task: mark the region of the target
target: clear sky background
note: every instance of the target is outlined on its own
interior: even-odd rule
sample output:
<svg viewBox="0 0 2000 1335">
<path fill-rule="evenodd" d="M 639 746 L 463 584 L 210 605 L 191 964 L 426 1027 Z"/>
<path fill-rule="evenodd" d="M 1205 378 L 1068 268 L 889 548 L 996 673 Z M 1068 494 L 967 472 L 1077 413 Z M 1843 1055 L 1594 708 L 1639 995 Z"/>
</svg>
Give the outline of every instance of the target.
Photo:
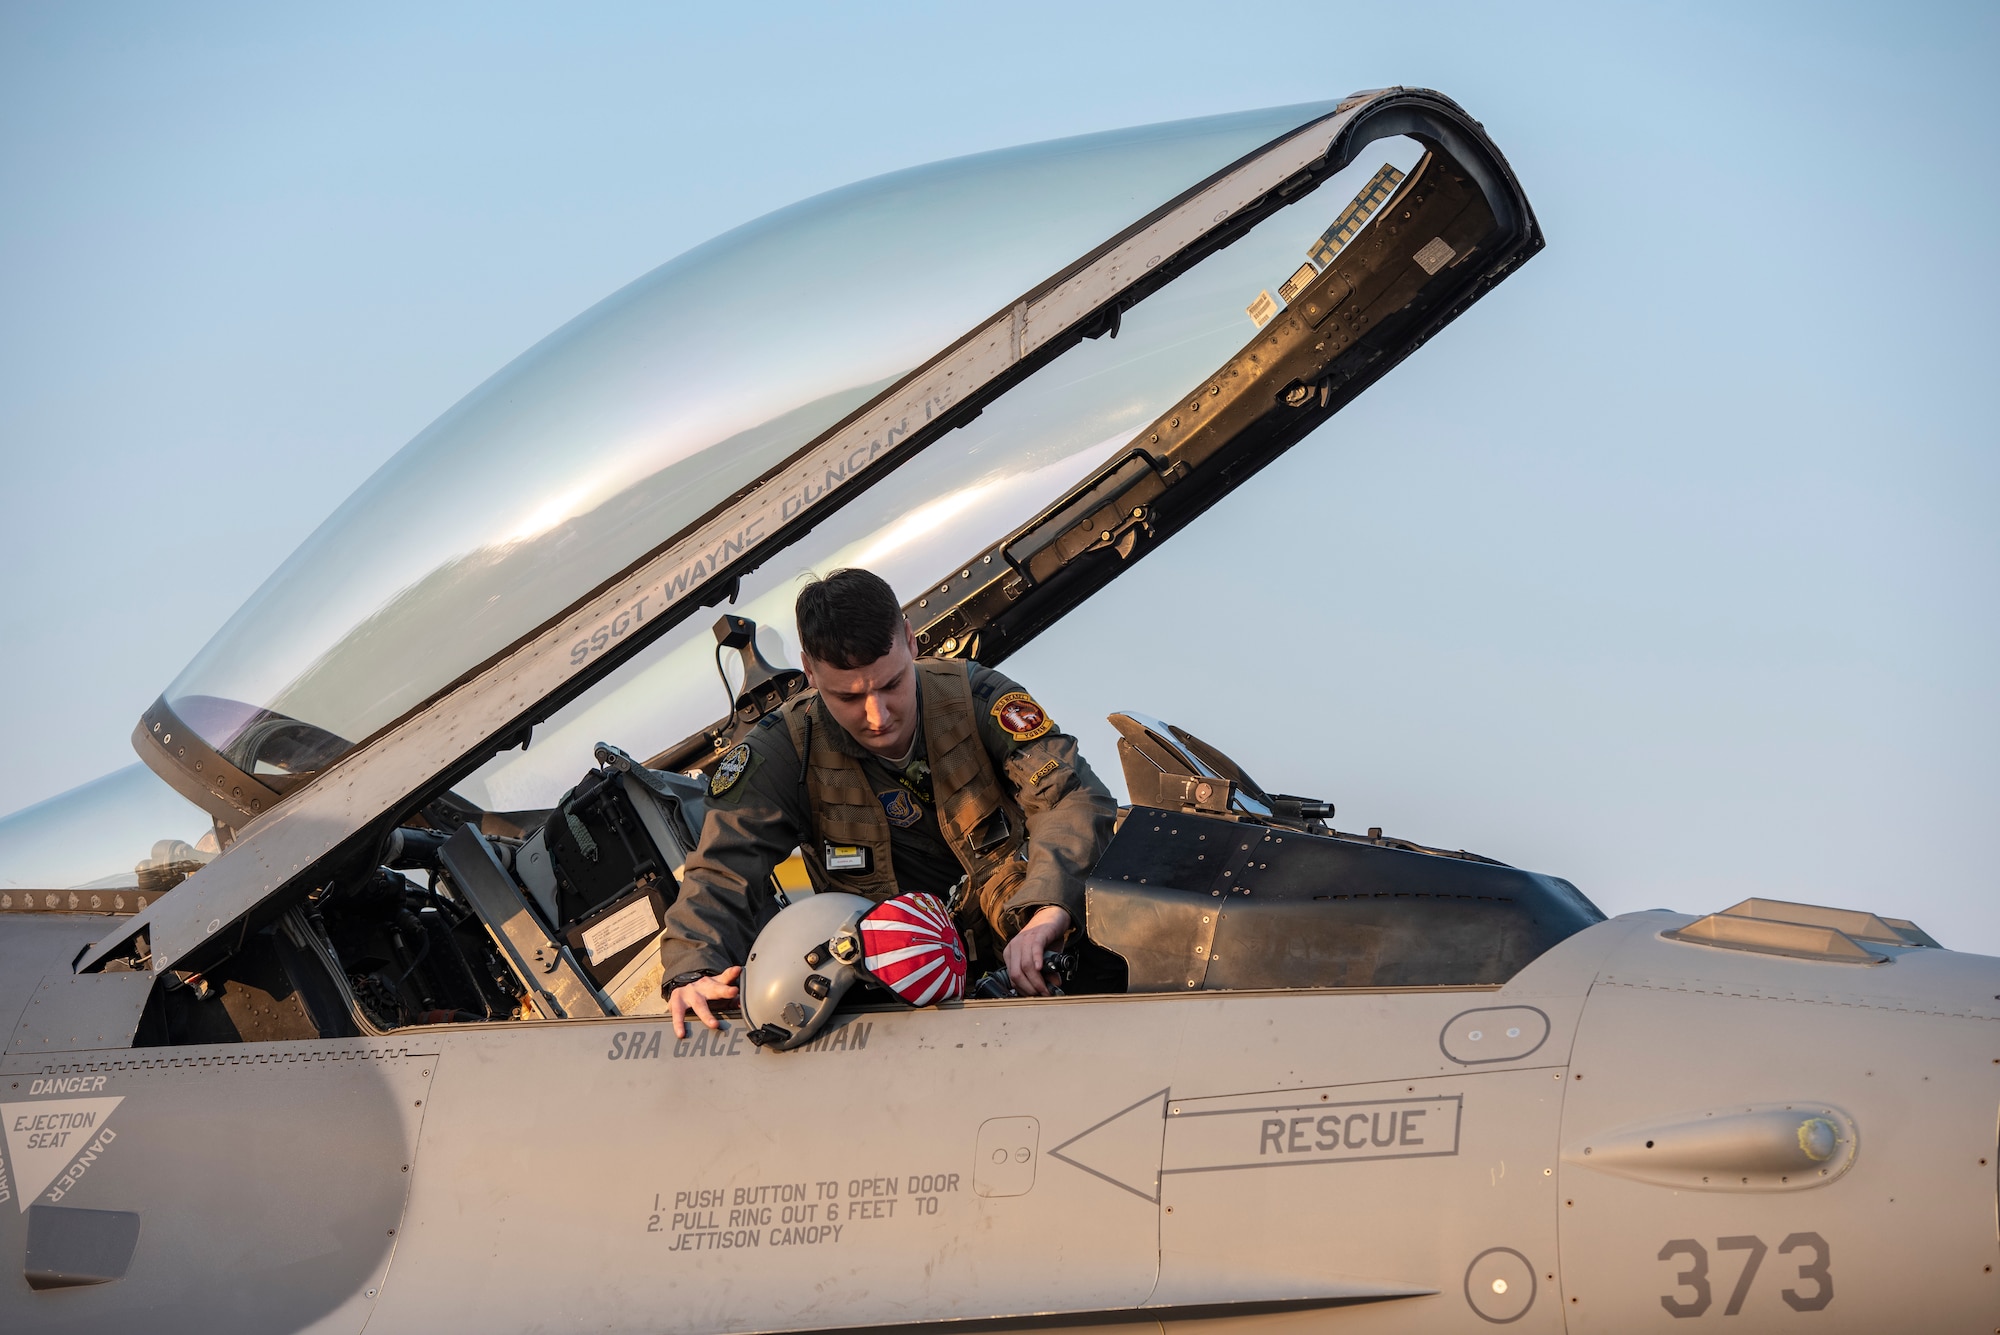
<svg viewBox="0 0 2000 1335">
<path fill-rule="evenodd" d="M 1989 5 L 895 5 L 88 5 L 0 3 L 0 812 L 128 765 L 135 719 L 227 616 L 353 487 L 455 400 L 554 327 L 655 265 L 724 229 L 822 189 L 919 162 L 1049 137 L 1406 84 L 1441 88 L 1479 117 L 1513 163 L 1549 235 L 1549 249 L 1335 422 L 1009 664 L 1115 775 L 1106 711 L 1130 707 L 1176 720 L 1233 753 L 1268 786 L 1336 800 L 1342 829 L 1370 826 L 1568 876 L 1611 912 L 1662 905 L 1706 912 L 1753 893 L 1910 915 L 1951 946 L 2000 954 L 2000 881 L 1990 851 L 2000 799 L 2000 432 L 1994 424 L 2000 9 Z"/>
</svg>

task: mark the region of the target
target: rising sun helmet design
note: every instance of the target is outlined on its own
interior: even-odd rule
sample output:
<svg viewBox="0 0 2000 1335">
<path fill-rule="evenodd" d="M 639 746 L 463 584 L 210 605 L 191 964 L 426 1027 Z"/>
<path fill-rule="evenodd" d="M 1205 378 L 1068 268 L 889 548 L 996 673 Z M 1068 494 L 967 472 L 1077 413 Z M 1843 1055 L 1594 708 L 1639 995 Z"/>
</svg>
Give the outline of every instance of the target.
<svg viewBox="0 0 2000 1335">
<path fill-rule="evenodd" d="M 829 892 L 812 895 L 778 913 L 757 937 L 743 975 L 742 1004 L 753 1044 L 784 1051 L 808 1043 L 830 1019 L 847 993 L 859 983 L 873 982 L 914 1007 L 961 998 L 965 992 L 966 956 L 945 905 L 932 894 L 905 893 L 878 904 L 858 894 Z"/>
</svg>

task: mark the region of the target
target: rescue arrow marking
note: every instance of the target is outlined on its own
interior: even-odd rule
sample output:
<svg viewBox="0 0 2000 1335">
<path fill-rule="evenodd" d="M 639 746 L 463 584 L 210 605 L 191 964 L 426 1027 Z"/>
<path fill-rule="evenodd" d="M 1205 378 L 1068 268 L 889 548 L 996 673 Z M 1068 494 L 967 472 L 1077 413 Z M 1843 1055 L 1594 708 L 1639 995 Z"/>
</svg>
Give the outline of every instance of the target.
<svg viewBox="0 0 2000 1335">
<path fill-rule="evenodd" d="M 1165 1108 L 1169 1090 L 1163 1089 L 1145 1097 L 1049 1150 L 1048 1155 L 1157 1205 L 1159 1197 L 1159 1176 L 1166 1121 Z"/>
</svg>

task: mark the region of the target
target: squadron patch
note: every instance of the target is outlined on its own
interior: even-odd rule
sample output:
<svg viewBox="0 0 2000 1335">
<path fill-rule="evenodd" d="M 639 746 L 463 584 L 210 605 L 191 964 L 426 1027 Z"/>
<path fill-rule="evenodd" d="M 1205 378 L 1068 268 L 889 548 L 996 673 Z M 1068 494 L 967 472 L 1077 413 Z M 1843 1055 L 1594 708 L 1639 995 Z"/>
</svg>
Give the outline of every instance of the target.
<svg viewBox="0 0 2000 1335">
<path fill-rule="evenodd" d="M 750 770 L 754 758 L 747 743 L 738 743 L 721 758 L 710 778 L 709 793 L 711 797 L 721 797 L 730 791 Z"/>
<path fill-rule="evenodd" d="M 1024 691 L 1012 691 L 1000 696 L 991 707 L 992 716 L 1003 730 L 1018 743 L 1036 739 L 1049 732 L 1055 726 L 1043 709 Z"/>
<path fill-rule="evenodd" d="M 897 828 L 909 828 L 919 823 L 923 817 L 921 807 L 910 792 L 900 789 L 877 793 L 878 799 L 883 806 L 889 823 Z"/>
</svg>

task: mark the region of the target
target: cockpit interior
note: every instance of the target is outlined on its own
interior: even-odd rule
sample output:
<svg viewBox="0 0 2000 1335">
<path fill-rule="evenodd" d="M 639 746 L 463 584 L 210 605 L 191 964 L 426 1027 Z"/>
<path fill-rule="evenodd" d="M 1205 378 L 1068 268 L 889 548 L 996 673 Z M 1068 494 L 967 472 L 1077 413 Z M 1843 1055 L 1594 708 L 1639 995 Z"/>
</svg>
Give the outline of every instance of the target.
<svg viewBox="0 0 2000 1335">
<path fill-rule="evenodd" d="M 407 1026 L 662 1013 L 658 931 L 701 827 L 706 785 L 691 774 L 651 767 L 602 744 L 593 767 L 553 810 L 499 814 L 435 809 L 391 833 L 374 865 L 325 885 L 207 974 L 171 974 L 141 1020 L 141 1046 L 385 1033 Z M 1469 853 L 1334 828 L 1331 803 L 1266 791 L 1219 750 L 1172 724 L 1124 713 L 1113 717 L 1130 805 L 1121 807 L 1115 837 L 1088 882 L 1085 930 L 1072 948 L 1065 995 L 1288 989 L 1497 987 L 1558 942 L 1604 917 L 1571 883 Z M 804 879 L 780 873 L 766 890 L 774 911 Z M 778 704 L 798 674 L 777 672 L 767 701 Z M 767 667 L 751 642 L 742 645 L 750 680 Z M 723 617 L 717 639 L 744 635 L 743 618 Z M 896 1004 L 865 990 L 849 1006 Z"/>
</svg>

